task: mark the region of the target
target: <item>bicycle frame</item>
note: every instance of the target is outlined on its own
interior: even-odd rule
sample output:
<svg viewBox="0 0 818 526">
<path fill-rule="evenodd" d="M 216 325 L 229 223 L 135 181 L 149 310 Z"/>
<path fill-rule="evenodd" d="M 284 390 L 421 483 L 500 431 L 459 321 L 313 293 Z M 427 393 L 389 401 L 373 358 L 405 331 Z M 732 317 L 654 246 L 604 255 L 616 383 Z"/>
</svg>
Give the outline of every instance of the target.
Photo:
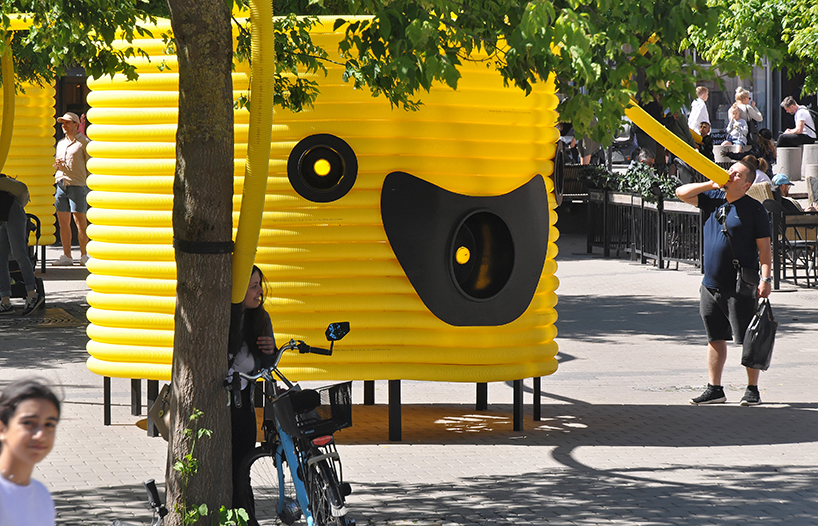
<svg viewBox="0 0 818 526">
<path fill-rule="evenodd" d="M 318 463 L 323 477 L 328 477 L 326 472 L 330 469 L 323 465 L 328 459 L 339 459 L 336 451 L 317 456 L 315 460 L 310 460 L 310 450 L 323 447 L 312 443 L 307 439 L 297 447 L 296 440 L 283 429 L 273 410 L 273 403 L 281 394 L 276 382 L 276 378 L 282 381 L 287 387 L 287 391 L 300 389 L 288 380 L 284 374 L 277 368 L 284 351 L 297 348 L 301 352 L 314 352 L 322 354 L 331 354 L 331 350 L 310 347 L 300 341 L 291 340 L 278 350 L 272 366 L 263 369 L 256 375 L 237 374 L 241 377 L 251 381 L 256 381 L 260 378 L 265 380 L 264 431 L 264 440 L 263 447 L 275 448 L 274 455 L 279 483 L 279 496 L 277 508 L 277 514 L 281 515 L 286 504 L 284 467 L 282 460 L 286 459 L 291 475 L 296 497 L 307 526 L 313 526 L 315 521 L 311 509 L 305 481 L 301 477 L 301 473 L 306 476 L 309 465 Z M 333 513 L 342 516 L 347 513 L 342 498 L 334 499 L 332 503 Z M 234 375 L 232 384 L 235 394 L 237 379 Z"/>
</svg>

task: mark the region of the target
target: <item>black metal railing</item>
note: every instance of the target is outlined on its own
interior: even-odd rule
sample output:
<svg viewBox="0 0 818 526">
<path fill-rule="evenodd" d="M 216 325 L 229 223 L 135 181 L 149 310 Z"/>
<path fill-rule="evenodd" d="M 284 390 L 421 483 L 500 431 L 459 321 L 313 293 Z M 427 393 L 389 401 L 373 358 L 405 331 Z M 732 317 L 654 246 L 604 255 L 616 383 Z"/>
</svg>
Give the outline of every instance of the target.
<svg viewBox="0 0 818 526">
<path fill-rule="evenodd" d="M 631 259 L 645 263 L 650 259 L 660 268 L 664 268 L 670 262 L 691 264 L 700 267 L 702 261 L 701 216 L 698 209 L 681 201 L 660 199 L 658 203 L 651 203 L 636 195 L 593 189 L 589 190 L 587 252 L 592 253 L 595 248 L 601 248 L 605 257 L 619 257 L 623 254 L 629 254 Z"/>
</svg>

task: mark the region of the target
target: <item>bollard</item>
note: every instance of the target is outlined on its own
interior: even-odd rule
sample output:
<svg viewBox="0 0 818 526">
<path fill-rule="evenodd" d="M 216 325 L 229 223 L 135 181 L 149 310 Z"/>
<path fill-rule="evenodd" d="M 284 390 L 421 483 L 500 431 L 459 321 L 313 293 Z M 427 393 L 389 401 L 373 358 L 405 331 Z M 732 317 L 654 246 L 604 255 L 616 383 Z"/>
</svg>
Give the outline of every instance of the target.
<svg viewBox="0 0 818 526">
<path fill-rule="evenodd" d="M 787 175 L 791 181 L 797 181 L 801 180 L 801 146 L 796 147 L 785 147 L 777 148 L 777 162 L 774 168 L 774 173 L 777 174 L 781 173 Z"/>
<path fill-rule="evenodd" d="M 803 144 L 803 150 L 801 166 L 801 175 L 804 180 L 808 176 L 807 169 L 810 166 L 818 165 L 818 144 Z"/>
</svg>

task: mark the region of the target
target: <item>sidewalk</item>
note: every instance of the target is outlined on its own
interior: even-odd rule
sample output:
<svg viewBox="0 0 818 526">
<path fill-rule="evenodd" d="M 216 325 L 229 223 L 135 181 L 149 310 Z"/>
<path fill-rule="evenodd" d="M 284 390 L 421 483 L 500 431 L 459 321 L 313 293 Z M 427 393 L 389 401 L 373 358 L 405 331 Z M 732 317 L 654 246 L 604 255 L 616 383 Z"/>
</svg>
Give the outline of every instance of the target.
<svg viewBox="0 0 818 526">
<path fill-rule="evenodd" d="M 354 427 L 337 434 L 346 479 L 351 483 L 350 512 L 360 525 L 647 524 L 805 524 L 818 522 L 818 401 L 818 385 L 814 380 L 817 291 L 785 284 L 770 297 L 780 325 L 772 367 L 761 376 L 761 407 L 738 407 L 745 383 L 738 347 L 731 347 L 724 379 L 728 400 L 727 405 L 694 407 L 687 402 L 706 383 L 705 340 L 698 313 L 699 270 L 682 264 L 677 272 L 586 254 L 583 237 L 565 234 L 558 242 L 560 370 L 543 379 L 543 420 L 531 421 L 531 380 L 527 380 L 525 431 L 511 431 L 512 385 L 497 382 L 489 386 L 490 411 L 474 412 L 474 384 L 403 382 L 403 443 L 389 443 L 386 425 L 386 382 L 376 383 L 376 407 L 355 406 Z M 113 379 L 113 426 L 102 426 L 102 379 L 85 369 L 85 268 L 49 269 L 45 275 L 49 309 L 63 309 L 78 327 L 0 320 L 0 385 L 35 370 L 63 387 L 66 402 L 55 449 L 34 474 L 50 488 L 57 504 L 59 525 L 102 525 L 118 517 L 131 522 L 149 523 L 141 481 L 151 478 L 163 481 L 167 443 L 158 438 L 148 438 L 130 414 L 130 381 Z M 355 383 L 354 401 L 362 401 L 361 382 Z"/>
</svg>

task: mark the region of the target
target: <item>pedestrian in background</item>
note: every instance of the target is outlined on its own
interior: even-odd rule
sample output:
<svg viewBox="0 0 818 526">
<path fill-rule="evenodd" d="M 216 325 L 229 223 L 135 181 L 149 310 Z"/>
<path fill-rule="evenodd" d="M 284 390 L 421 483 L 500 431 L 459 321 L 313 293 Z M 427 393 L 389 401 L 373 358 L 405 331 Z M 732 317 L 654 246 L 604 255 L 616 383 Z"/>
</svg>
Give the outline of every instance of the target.
<svg viewBox="0 0 818 526">
<path fill-rule="evenodd" d="M 690 113 L 688 117 L 688 127 L 695 132 L 700 133 L 700 126 L 702 122 L 710 124 L 709 115 L 706 103 L 709 97 L 709 88 L 702 86 L 698 86 L 696 90 L 697 99 L 692 102 Z"/>
<path fill-rule="evenodd" d="M 11 278 L 9 270 L 9 255 L 12 254 L 17 263 L 21 273 L 27 294 L 26 303 L 21 315 L 26 316 L 42 305 L 46 299 L 37 290 L 33 266 L 28 254 L 28 217 L 23 209 L 29 200 L 29 192 L 26 185 L 22 182 L 8 177 L 4 174 L 0 174 L 0 315 L 14 314 L 15 310 L 11 303 Z"/>
<path fill-rule="evenodd" d="M 738 108 L 740 113 L 740 118 L 746 122 L 748 127 L 747 140 L 746 144 L 755 144 L 757 140 L 758 127 L 758 123 L 763 120 L 763 116 L 756 106 L 755 101 L 751 100 L 751 92 L 740 86 L 736 89 L 735 98 L 735 104 Z"/>
<path fill-rule="evenodd" d="M 777 147 L 793 147 L 805 144 L 814 144 L 816 137 L 816 130 L 814 121 L 810 112 L 805 106 L 799 105 L 792 96 L 789 96 L 781 102 L 781 107 L 789 114 L 794 116 L 795 123 L 795 127 L 786 129 L 779 138 L 777 143 Z"/>
<path fill-rule="evenodd" d="M 71 216 L 76 224 L 80 249 L 80 264 L 85 265 L 88 259 L 86 248 L 88 240 L 86 215 L 88 207 L 86 199 L 89 189 L 86 182 L 88 174 L 86 164 L 89 158 L 86 147 L 90 140 L 79 131 L 80 119 L 75 113 L 68 112 L 57 120 L 62 126 L 65 137 L 58 142 L 55 155 L 56 181 L 55 202 L 63 253 L 52 265 L 59 266 L 73 266 Z"/>
<path fill-rule="evenodd" d="M 713 143 L 713 139 L 710 134 L 711 130 L 711 125 L 707 122 L 703 122 L 699 124 L 698 132 L 701 137 L 701 142 L 698 147 L 700 153 L 710 160 L 714 162 Z"/>
<path fill-rule="evenodd" d="M 741 113 L 737 105 L 734 104 L 728 111 L 730 118 L 729 124 L 725 130 L 727 136 L 722 145 L 735 145 L 744 146 L 748 144 L 748 126 L 746 120 L 741 118 Z"/>
</svg>

